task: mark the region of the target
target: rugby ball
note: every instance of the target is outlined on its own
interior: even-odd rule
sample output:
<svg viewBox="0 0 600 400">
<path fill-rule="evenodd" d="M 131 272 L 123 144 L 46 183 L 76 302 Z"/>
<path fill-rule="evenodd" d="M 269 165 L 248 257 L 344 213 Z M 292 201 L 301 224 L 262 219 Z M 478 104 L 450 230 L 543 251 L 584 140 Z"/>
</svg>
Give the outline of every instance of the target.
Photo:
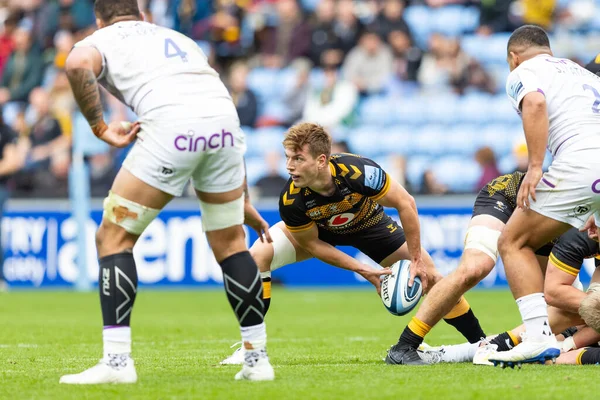
<svg viewBox="0 0 600 400">
<path fill-rule="evenodd" d="M 391 266 L 392 273 L 383 277 L 381 287 L 381 298 L 386 309 L 393 315 L 400 316 L 407 314 L 417 305 L 423 293 L 422 283 L 419 277 L 416 277 L 412 287 L 408 286 L 410 275 L 410 268 L 411 262 L 408 260 L 400 260 Z"/>
</svg>

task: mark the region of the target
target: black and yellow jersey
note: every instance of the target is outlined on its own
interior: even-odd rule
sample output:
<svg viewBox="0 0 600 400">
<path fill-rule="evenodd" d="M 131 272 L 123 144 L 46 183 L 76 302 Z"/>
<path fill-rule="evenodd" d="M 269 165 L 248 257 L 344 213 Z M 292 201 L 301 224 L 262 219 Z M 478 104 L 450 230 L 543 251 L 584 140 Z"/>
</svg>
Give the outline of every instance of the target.
<svg viewBox="0 0 600 400">
<path fill-rule="evenodd" d="M 514 209 L 517 205 L 517 195 L 521 184 L 525 175 L 523 172 L 516 171 L 512 173 L 500 176 L 488 183 L 484 189 L 485 189 L 490 197 L 492 197 L 497 194 L 501 194 L 509 205 Z"/>
<path fill-rule="evenodd" d="M 554 246 L 550 255 L 550 262 L 559 269 L 573 276 L 577 276 L 585 259 L 590 258 L 595 258 L 596 266 L 600 265 L 598 259 L 600 251 L 599 243 L 588 237 L 587 232 L 581 232 L 576 228 L 572 228 L 560 237 Z"/>
<path fill-rule="evenodd" d="M 309 188 L 296 188 L 290 178 L 280 196 L 279 209 L 281 218 L 290 232 L 298 232 L 309 229 L 316 224 L 319 228 L 338 235 L 346 235 L 355 233 L 377 225 L 382 221 L 384 214 L 383 207 L 376 202 L 388 192 L 390 185 L 390 179 L 386 172 L 374 161 L 356 155 L 343 153 L 330 156 L 329 167 L 336 187 L 335 192 L 332 196 L 326 197 L 314 192 Z"/>
</svg>

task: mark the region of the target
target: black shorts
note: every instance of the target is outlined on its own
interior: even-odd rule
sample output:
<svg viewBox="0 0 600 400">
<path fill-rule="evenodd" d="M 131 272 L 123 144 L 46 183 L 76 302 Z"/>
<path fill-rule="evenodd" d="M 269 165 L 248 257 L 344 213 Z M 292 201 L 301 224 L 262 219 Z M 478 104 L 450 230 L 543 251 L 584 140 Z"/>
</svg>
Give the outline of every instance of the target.
<svg viewBox="0 0 600 400">
<path fill-rule="evenodd" d="M 514 208 L 506 197 L 504 191 L 498 191 L 490 196 L 487 184 L 477 195 L 473 209 L 472 217 L 480 215 L 489 215 L 496 218 L 506 224 L 514 211 Z"/>
<path fill-rule="evenodd" d="M 558 268 L 574 276 L 578 274 L 584 260 L 598 255 L 599 251 L 599 243 L 591 239 L 587 236 L 587 232 L 579 232 L 577 228 L 572 228 L 560 237 L 552 250 L 551 259 L 552 263 Z"/>
<path fill-rule="evenodd" d="M 403 229 L 391 218 L 385 213 L 381 220 L 375 225 L 352 234 L 334 234 L 326 230 L 319 228 L 319 239 L 334 246 L 350 246 L 358 249 L 378 264 L 401 247 L 406 241 L 405 235 Z"/>
<path fill-rule="evenodd" d="M 507 198 L 504 191 L 498 191 L 490 196 L 487 184 L 477 195 L 473 209 L 472 217 L 480 215 L 488 215 L 497 219 L 506 224 L 512 215 L 515 209 Z M 535 252 L 536 255 L 548 257 L 550 254 L 554 245 L 553 243 L 547 243 Z"/>
</svg>

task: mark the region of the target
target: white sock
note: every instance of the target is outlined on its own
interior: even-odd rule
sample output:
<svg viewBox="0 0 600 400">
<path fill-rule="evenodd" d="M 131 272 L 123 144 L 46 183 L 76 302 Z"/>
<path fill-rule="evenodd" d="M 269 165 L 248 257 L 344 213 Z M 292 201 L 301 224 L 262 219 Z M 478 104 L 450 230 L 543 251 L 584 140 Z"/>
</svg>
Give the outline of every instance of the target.
<svg viewBox="0 0 600 400">
<path fill-rule="evenodd" d="M 442 358 L 442 362 L 453 363 L 468 362 L 472 362 L 475 354 L 480 343 L 479 342 L 475 343 L 465 343 L 457 345 L 443 346 L 444 352 Z"/>
<path fill-rule="evenodd" d="M 243 345 L 245 348 L 247 343 L 249 343 L 253 349 L 260 350 L 264 349 L 266 346 L 267 337 L 266 330 L 266 326 L 264 322 L 260 324 L 252 326 L 244 327 L 240 327 Z"/>
<path fill-rule="evenodd" d="M 131 354 L 131 328 L 126 326 L 118 326 L 116 327 L 105 327 L 103 331 L 104 357 L 107 358 L 109 354 L 117 355 L 118 354 Z"/>
<path fill-rule="evenodd" d="M 520 298 L 516 300 L 520 312 L 523 320 L 528 338 L 539 341 L 543 341 L 550 340 L 553 336 L 548 320 L 547 305 L 543 293 L 534 293 Z"/>
</svg>

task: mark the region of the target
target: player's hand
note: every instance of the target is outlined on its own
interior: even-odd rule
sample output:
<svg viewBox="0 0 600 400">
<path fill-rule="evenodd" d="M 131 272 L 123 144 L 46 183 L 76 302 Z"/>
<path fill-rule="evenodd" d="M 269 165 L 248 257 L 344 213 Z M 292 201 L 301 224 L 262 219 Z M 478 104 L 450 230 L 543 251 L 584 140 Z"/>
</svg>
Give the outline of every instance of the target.
<svg viewBox="0 0 600 400">
<path fill-rule="evenodd" d="M 524 209 L 530 209 L 530 197 L 535 203 L 536 199 L 536 194 L 535 189 L 538 184 L 542 178 L 543 172 L 541 167 L 537 167 L 535 168 L 529 168 L 525 176 L 524 177 L 518 193 L 517 200 L 517 206 Z"/>
<path fill-rule="evenodd" d="M 109 124 L 107 129 L 99 136 L 100 139 L 115 147 L 122 148 L 126 147 L 135 140 L 140 129 L 140 123 L 138 122 L 133 123 L 117 121 Z"/>
<path fill-rule="evenodd" d="M 366 264 L 363 264 L 363 269 L 357 272 L 364 278 L 375 286 L 378 295 L 380 295 L 381 287 L 382 275 L 388 275 L 392 273 L 391 268 L 376 269 Z"/>
<path fill-rule="evenodd" d="M 598 232 L 598 228 L 596 225 L 594 215 L 593 215 L 591 216 L 590 216 L 586 223 L 583 227 L 579 229 L 582 232 L 587 231 L 588 236 L 589 238 L 598 242 L 599 240 Z"/>
<path fill-rule="evenodd" d="M 268 243 L 272 243 L 272 239 L 269 232 L 269 224 L 264 220 L 260 214 L 253 205 L 249 201 L 245 201 L 244 210 L 245 215 L 245 219 L 244 223 L 249 226 L 256 231 L 258 235 L 261 242 L 264 242 L 265 237 Z"/>
<path fill-rule="evenodd" d="M 423 288 L 423 292 L 426 292 L 428 285 L 428 279 L 426 269 L 424 264 L 421 258 L 416 259 L 412 259 L 410 266 L 410 277 L 408 285 L 411 287 L 413 286 L 415 277 L 417 276 L 421 279 L 421 283 Z"/>
</svg>

